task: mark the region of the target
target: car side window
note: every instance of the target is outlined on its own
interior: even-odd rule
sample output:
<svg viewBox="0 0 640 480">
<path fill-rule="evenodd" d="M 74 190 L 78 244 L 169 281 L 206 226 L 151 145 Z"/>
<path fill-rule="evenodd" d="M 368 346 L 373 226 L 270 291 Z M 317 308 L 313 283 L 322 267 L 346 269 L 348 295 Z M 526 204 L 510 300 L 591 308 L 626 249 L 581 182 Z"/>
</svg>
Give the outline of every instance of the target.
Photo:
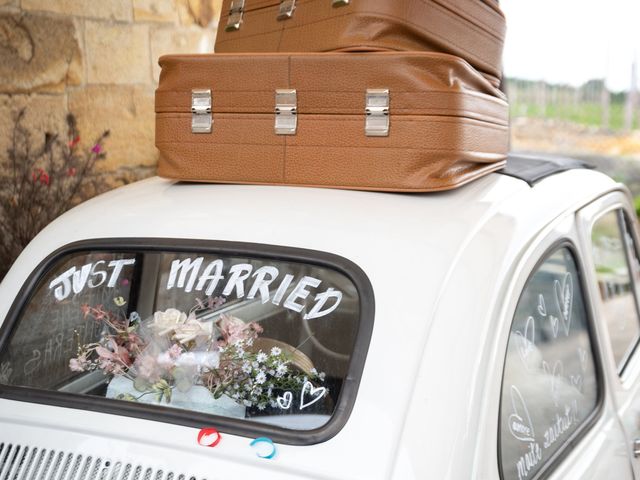
<svg viewBox="0 0 640 480">
<path fill-rule="evenodd" d="M 548 466 L 552 457 L 569 447 L 571 441 L 586 424 L 598 405 L 599 386 L 584 296 L 577 264 L 571 249 L 561 246 L 543 260 L 529 278 L 519 299 L 510 331 L 503 377 L 500 411 L 499 449 L 502 478 L 523 480 L 534 477 Z"/>
<path fill-rule="evenodd" d="M 627 220 L 622 210 L 615 210 L 604 215 L 595 222 L 592 232 L 592 246 L 596 277 L 602 305 L 601 313 L 608 330 L 615 362 L 621 372 L 640 338 L 640 323 L 636 290 L 639 268 L 638 258 Z"/>
</svg>

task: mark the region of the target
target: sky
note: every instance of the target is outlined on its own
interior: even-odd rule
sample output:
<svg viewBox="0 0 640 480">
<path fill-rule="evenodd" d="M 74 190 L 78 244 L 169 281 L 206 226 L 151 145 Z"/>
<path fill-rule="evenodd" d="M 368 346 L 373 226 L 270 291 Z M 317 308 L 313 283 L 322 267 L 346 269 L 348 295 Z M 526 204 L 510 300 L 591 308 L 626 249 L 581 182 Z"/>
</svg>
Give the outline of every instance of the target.
<svg viewBox="0 0 640 480">
<path fill-rule="evenodd" d="M 631 74 L 634 57 L 640 64 L 640 0 L 500 0 L 507 19 L 507 36 L 504 55 L 504 66 L 506 76 L 534 80 L 544 80 L 550 83 L 565 83 L 578 86 L 590 79 L 605 78 L 608 88 L 613 91 L 628 90 L 631 84 Z"/>
</svg>

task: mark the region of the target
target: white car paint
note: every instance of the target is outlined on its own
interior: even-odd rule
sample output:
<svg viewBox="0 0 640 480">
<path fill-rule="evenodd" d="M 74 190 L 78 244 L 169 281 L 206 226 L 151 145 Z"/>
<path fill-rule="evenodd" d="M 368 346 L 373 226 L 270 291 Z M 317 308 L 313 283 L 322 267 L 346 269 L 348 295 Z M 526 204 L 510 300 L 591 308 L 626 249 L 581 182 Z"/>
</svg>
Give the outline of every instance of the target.
<svg viewBox="0 0 640 480">
<path fill-rule="evenodd" d="M 0 441 L 118 461 L 210 480 L 218 478 L 417 479 L 498 479 L 497 437 L 502 367 L 513 312 L 526 278 L 546 248 L 559 238 L 569 238 L 585 249 L 574 222 L 575 212 L 611 192 L 623 188 L 599 172 L 574 170 L 549 177 L 532 188 L 522 181 L 496 173 L 452 192 L 414 195 L 286 187 L 179 184 L 156 178 L 119 189 L 82 204 L 52 223 L 26 248 L 0 286 L 0 319 L 4 319 L 20 288 L 37 265 L 54 250 L 72 242 L 86 239 L 141 237 L 227 240 L 306 248 L 342 255 L 360 266 L 368 276 L 375 292 L 376 314 L 370 347 L 352 415 L 337 436 L 323 443 L 309 446 L 278 445 L 278 456 L 272 461 L 258 459 L 248 445 L 251 439 L 227 434 L 219 446 L 210 450 L 196 444 L 197 429 L 101 413 L 0 399 Z M 597 423 L 556 470 L 552 478 L 631 478 L 629 442 L 616 415 L 616 399 L 609 388 Z"/>
</svg>

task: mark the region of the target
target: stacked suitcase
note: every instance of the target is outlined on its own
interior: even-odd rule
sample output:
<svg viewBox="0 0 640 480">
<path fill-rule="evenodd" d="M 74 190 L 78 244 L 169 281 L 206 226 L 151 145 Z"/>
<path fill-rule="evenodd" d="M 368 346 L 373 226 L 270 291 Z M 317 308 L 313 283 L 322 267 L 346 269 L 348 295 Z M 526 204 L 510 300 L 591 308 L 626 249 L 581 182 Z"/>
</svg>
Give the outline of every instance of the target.
<svg viewBox="0 0 640 480">
<path fill-rule="evenodd" d="M 434 191 L 451 189 L 502 167 L 508 150 L 508 105 L 499 88 L 505 21 L 495 0 L 225 0 L 214 55 L 166 55 L 159 60 L 162 70 L 156 97 L 156 143 L 160 151 L 159 174 L 172 179 L 228 183 L 280 184 L 395 191 Z"/>
</svg>

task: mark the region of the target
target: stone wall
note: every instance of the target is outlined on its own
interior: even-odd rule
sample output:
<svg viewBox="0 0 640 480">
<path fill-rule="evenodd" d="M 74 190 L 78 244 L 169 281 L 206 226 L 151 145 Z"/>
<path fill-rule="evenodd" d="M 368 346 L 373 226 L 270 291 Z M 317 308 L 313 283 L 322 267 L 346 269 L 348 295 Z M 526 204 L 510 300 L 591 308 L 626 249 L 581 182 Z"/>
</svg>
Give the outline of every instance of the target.
<svg viewBox="0 0 640 480">
<path fill-rule="evenodd" d="M 66 112 L 76 114 L 83 142 L 87 146 L 106 128 L 112 132 L 105 144 L 107 158 L 99 167 L 111 187 L 153 174 L 157 160 L 157 151 L 154 145 L 154 114 L 153 97 L 159 74 L 158 56 L 168 53 L 200 53 L 213 51 L 218 17 L 222 0 L 0 0 L 0 155 L 4 155 L 9 145 L 14 113 L 22 108 L 27 107 L 25 125 L 35 132 L 50 131 L 64 133 Z"/>
</svg>

